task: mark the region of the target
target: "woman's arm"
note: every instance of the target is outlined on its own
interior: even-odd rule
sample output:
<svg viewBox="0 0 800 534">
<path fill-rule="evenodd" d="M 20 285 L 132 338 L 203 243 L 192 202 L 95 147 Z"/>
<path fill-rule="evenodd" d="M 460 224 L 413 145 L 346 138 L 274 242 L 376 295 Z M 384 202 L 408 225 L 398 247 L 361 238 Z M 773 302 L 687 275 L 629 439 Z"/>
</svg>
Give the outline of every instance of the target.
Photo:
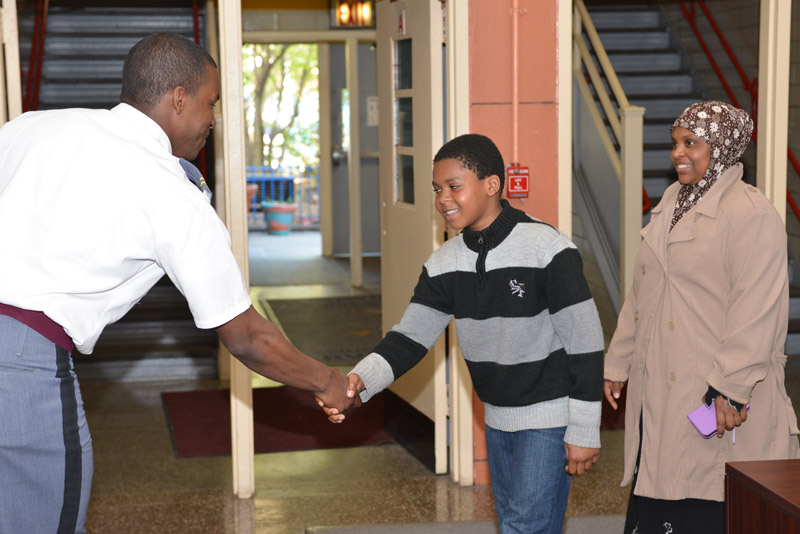
<svg viewBox="0 0 800 534">
<path fill-rule="evenodd" d="M 788 306 L 788 283 L 786 235 L 782 220 L 774 209 L 757 209 L 741 224 L 727 230 L 727 245 L 723 260 L 729 272 L 731 287 L 721 347 L 715 356 L 713 369 L 707 378 L 707 383 L 724 395 L 742 404 L 748 403 L 755 384 L 766 376 L 777 339 L 775 335 L 786 330 L 779 328 L 778 321 L 788 313 L 783 307 Z"/>
</svg>

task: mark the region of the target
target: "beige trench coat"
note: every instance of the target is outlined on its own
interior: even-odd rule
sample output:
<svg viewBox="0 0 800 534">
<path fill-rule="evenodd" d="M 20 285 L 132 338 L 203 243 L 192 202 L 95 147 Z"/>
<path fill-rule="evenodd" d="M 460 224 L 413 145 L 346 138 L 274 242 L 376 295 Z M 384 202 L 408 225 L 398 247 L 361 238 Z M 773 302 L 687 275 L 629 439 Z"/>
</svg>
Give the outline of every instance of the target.
<svg viewBox="0 0 800 534">
<path fill-rule="evenodd" d="M 739 163 L 724 172 L 699 203 L 668 232 L 680 183 L 670 186 L 641 234 L 643 239 L 635 264 L 633 287 L 624 304 L 605 361 L 605 380 L 628 381 L 625 427 L 625 465 L 622 486 L 632 482 L 639 445 L 639 418 L 643 417 L 642 450 L 635 495 L 668 500 L 691 498 L 724 501 L 724 463 L 732 461 L 799 457 L 797 418 L 784 388 L 784 347 L 788 323 L 788 285 L 786 235 L 784 224 L 775 209 L 757 189 L 741 181 L 742 168 Z M 704 440 L 686 417 L 698 406 L 709 385 L 736 401 L 752 404 L 747 420 L 734 432 Z"/>
</svg>

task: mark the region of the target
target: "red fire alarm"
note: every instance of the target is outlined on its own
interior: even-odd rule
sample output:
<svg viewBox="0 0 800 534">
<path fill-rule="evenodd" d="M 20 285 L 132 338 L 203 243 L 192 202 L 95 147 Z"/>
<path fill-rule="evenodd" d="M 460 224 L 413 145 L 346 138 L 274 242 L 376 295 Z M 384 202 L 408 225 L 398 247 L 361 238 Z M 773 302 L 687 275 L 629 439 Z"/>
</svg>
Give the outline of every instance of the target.
<svg viewBox="0 0 800 534">
<path fill-rule="evenodd" d="M 508 198 L 528 198 L 529 194 L 529 168 L 521 166 L 515 162 L 507 165 L 506 189 Z"/>
</svg>

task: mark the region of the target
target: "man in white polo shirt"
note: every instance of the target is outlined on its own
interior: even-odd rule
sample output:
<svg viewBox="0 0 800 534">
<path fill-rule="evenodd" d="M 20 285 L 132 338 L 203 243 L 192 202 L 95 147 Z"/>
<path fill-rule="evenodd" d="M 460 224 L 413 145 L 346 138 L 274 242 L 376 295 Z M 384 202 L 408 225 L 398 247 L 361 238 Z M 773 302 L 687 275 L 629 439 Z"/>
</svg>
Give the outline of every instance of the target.
<svg viewBox="0 0 800 534">
<path fill-rule="evenodd" d="M 72 109 L 27 113 L 0 127 L 0 533 L 84 532 L 92 475 L 92 447 L 71 355 L 73 347 L 89 355 L 105 326 L 120 319 L 166 273 L 186 298 L 198 328 L 215 328 L 226 347 L 249 368 L 275 380 L 311 391 L 328 405 L 349 408 L 344 375 L 301 353 L 252 308 L 247 288 L 230 249 L 230 236 L 202 191 L 187 179 L 178 158 L 195 159 L 215 123 L 213 111 L 221 86 L 216 65 L 207 52 L 189 40 L 173 34 L 152 34 L 133 46 L 124 63 L 121 103 L 111 110 Z"/>
</svg>

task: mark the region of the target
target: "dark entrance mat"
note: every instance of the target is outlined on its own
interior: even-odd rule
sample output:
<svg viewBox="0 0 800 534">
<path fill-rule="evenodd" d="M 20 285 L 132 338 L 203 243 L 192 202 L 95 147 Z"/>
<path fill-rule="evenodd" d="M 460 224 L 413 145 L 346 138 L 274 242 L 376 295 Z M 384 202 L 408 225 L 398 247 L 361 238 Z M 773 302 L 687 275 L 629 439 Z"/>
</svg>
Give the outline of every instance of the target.
<svg viewBox="0 0 800 534">
<path fill-rule="evenodd" d="M 258 388 L 253 390 L 255 453 L 350 447 L 396 441 L 384 431 L 383 393 L 378 395 L 348 416 L 347 424 L 331 424 L 310 392 L 287 386 L 271 388 Z M 177 458 L 188 458 L 231 455 L 230 393 L 228 389 L 162 393 L 162 399 Z"/>
<path fill-rule="evenodd" d="M 354 365 L 371 351 L 381 339 L 381 296 L 355 296 L 351 297 L 287 300 L 269 300 L 268 303 L 284 330 L 287 336 L 298 349 L 312 357 L 329 365 L 340 366 Z"/>
</svg>

